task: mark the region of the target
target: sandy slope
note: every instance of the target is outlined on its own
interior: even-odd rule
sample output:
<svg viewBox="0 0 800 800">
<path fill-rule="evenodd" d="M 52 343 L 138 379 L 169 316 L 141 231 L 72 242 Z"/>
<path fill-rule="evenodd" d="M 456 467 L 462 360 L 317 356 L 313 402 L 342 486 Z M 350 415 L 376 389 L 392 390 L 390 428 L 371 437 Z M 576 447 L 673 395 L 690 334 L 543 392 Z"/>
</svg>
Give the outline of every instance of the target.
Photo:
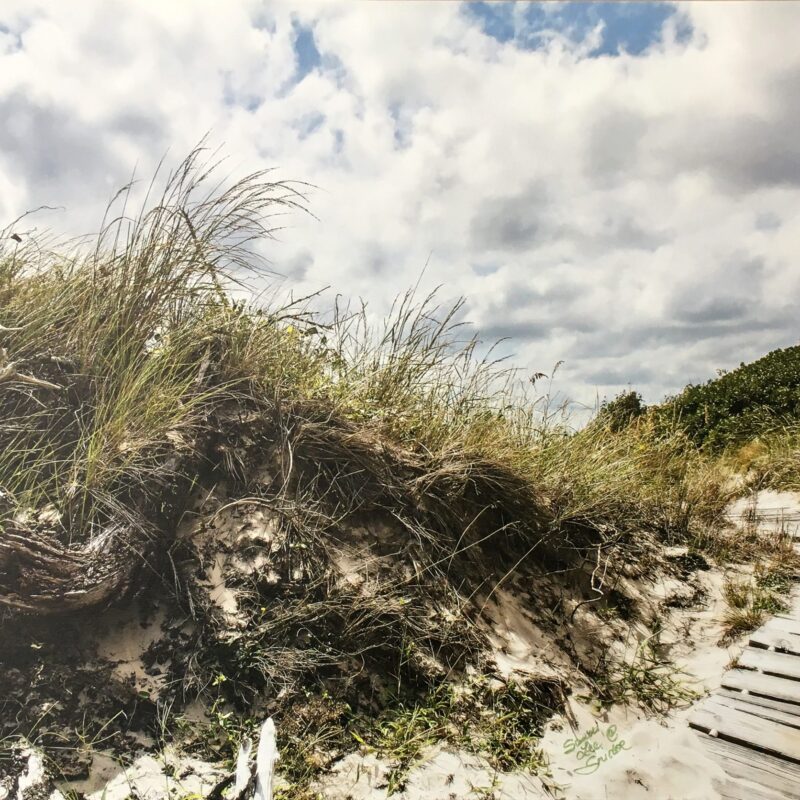
<svg viewBox="0 0 800 800">
<path fill-rule="evenodd" d="M 484 623 L 500 674 L 564 677 L 575 686 L 565 714 L 549 721 L 541 745 L 551 764 L 549 778 L 522 773 L 497 773 L 485 758 L 443 746 L 430 749 L 410 773 L 405 791 L 392 796 L 404 800 L 459 800 L 463 798 L 506 800 L 553 797 L 574 800 L 709 800 L 720 797 L 715 787 L 724 777 L 718 766 L 703 755 L 685 721 L 691 709 L 682 709 L 665 717 L 653 718 L 627 706 L 602 710 L 589 688 L 576 683 L 576 672 L 566 653 L 549 648 L 540 626 L 527 609 L 530 601 L 523 593 L 500 587 L 485 603 Z M 689 578 L 664 578 L 655 583 L 631 582 L 625 588 L 651 620 L 658 617 L 664 625 L 660 641 L 670 647 L 670 657 L 686 671 L 686 678 L 700 694 L 718 687 L 724 669 L 740 652 L 743 642 L 720 646 L 725 605 L 723 597 L 724 575 L 717 569 L 694 570 Z M 146 752 L 124 767 L 98 747 L 87 779 L 70 784 L 72 789 L 85 793 L 88 800 L 124 800 L 134 793 L 139 800 L 206 795 L 225 775 L 224 768 L 170 748 L 161 753 Z M 132 683 L 136 691 L 155 698 L 160 690 L 161 675 L 144 656 L 160 633 L 161 619 L 156 615 L 145 628 L 134 618 L 109 621 L 110 634 L 99 642 L 98 655 L 111 662 L 118 677 Z M 328 800 L 387 800 L 386 777 L 393 764 L 374 755 L 355 752 L 340 760 L 315 788 Z M 575 649 L 597 647 L 598 631 L 587 608 L 576 614 L 570 635 Z M 236 617 L 235 599 L 227 595 L 219 564 L 213 561 L 207 573 L 210 596 L 224 614 Z M 757 500 L 766 509 L 800 510 L 799 497 L 766 493 Z M 627 643 L 606 643 L 632 655 L 649 629 L 633 625 Z M 747 503 L 736 504 L 731 510 L 732 519 L 747 517 Z M 767 527 L 785 523 L 780 513 L 762 524 Z M 677 547 L 671 556 L 680 559 L 685 554 Z"/>
<path fill-rule="evenodd" d="M 541 744 L 551 763 L 552 779 L 544 781 L 536 776 L 496 773 L 485 761 L 471 754 L 435 748 L 411 775 L 406 792 L 394 797 L 418 800 L 445 800 L 486 796 L 504 800 L 553 797 L 577 800 L 712 800 L 719 796 L 713 784 L 724 777 L 718 767 L 699 752 L 685 721 L 690 709 L 681 710 L 664 719 L 647 718 L 640 712 L 620 706 L 603 712 L 590 699 L 576 699 L 582 692 L 578 688 L 569 703 L 572 725 L 566 716 L 551 721 Z M 741 645 L 719 646 L 723 602 L 721 572 L 709 571 L 701 577 L 706 593 L 703 607 L 675 611 L 669 621 L 663 641 L 674 641 L 673 653 L 699 692 L 716 688 L 726 665 L 739 653 Z M 352 755 L 340 762 L 334 774 L 320 785 L 324 797 L 333 800 L 384 800 L 388 796 L 381 786 L 390 765 L 372 756 Z M 513 643 L 512 653 L 499 653 L 499 662 L 520 672 L 528 668 L 539 670 L 543 667 L 535 630 L 509 596 L 500 594 L 503 624 L 498 627 L 497 642 Z M 568 742 L 588 736 L 587 740 L 601 744 L 595 755 L 609 757 L 594 768 L 577 756 L 577 750 Z M 648 592 L 654 603 L 672 597 L 684 587 L 679 581 L 667 581 L 641 589 Z M 484 789 L 495 794 L 480 795 Z"/>
<path fill-rule="evenodd" d="M 435 749 L 411 777 L 404 798 L 418 800 L 481 797 L 481 789 L 490 786 L 496 799 L 560 797 L 564 800 L 714 800 L 720 796 L 716 786 L 726 778 L 720 767 L 702 752 L 686 722 L 692 708 L 681 709 L 664 718 L 649 718 L 633 708 L 616 707 L 602 713 L 589 697 L 575 699 L 582 693 L 578 689 L 570 700 L 568 716 L 552 720 L 541 743 L 550 760 L 552 782 L 529 776 L 498 774 L 474 756 Z M 707 570 L 697 576 L 703 596 L 701 605 L 675 609 L 667 620 L 662 642 L 672 643 L 671 656 L 684 668 L 688 679 L 700 694 L 716 689 L 728 664 L 743 650 L 744 639 L 726 646 L 720 645 L 725 604 L 722 591 L 725 576 L 718 570 Z M 495 632 L 498 664 L 509 673 L 544 668 L 537 632 L 513 598 L 501 592 L 498 601 L 500 623 Z M 366 770 L 364 759 L 352 756 L 341 764 L 334 777 L 324 782 L 324 796 L 337 800 L 384 800 L 387 795 L 379 787 L 387 765 L 372 757 Z M 689 592 L 682 581 L 672 579 L 638 587 L 654 606 Z M 785 509 L 787 516 L 800 511 L 800 496 L 763 491 L 756 499 L 755 508 L 771 511 Z M 579 755 L 581 739 L 597 745 L 594 764 Z M 731 519 L 740 520 L 754 501 L 744 499 L 731 508 Z M 761 523 L 766 531 L 785 524 L 779 512 Z"/>
</svg>

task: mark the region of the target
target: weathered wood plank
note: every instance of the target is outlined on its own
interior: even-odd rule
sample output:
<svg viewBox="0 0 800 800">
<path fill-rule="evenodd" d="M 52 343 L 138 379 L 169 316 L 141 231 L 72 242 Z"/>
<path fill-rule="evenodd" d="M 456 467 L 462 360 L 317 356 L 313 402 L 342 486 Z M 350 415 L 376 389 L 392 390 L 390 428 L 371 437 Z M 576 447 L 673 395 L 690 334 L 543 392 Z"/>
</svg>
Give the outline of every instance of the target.
<svg viewBox="0 0 800 800">
<path fill-rule="evenodd" d="M 719 793 L 720 800 L 756 800 L 786 800 L 787 795 L 783 793 L 777 793 L 766 787 L 762 784 L 758 784 L 748 781 L 737 780 L 729 779 L 722 784 L 715 787 Z"/>
<path fill-rule="evenodd" d="M 702 747 L 723 769 L 730 779 L 717 787 L 724 800 L 800 800 L 800 596 L 794 598 L 788 611 L 772 617 L 749 636 L 749 644 L 738 659 L 738 668 L 730 670 L 723 675 L 720 689 L 694 709 L 689 719 L 689 725 L 696 730 Z M 800 553 L 800 542 L 794 546 Z"/>
<path fill-rule="evenodd" d="M 772 652 L 759 648 L 747 647 L 742 653 L 738 660 L 738 665 L 742 667 L 760 670 L 765 673 L 793 679 L 800 679 L 800 657 L 784 653 Z"/>
<path fill-rule="evenodd" d="M 725 708 L 736 710 L 756 716 L 762 719 L 769 720 L 800 730 L 800 715 L 787 713 L 783 711 L 766 706 L 751 703 L 747 701 L 750 695 L 734 698 L 717 695 L 712 695 L 698 707 L 722 713 Z"/>
<path fill-rule="evenodd" d="M 777 797 L 793 800 L 800 800 L 800 766 L 792 763 L 751 749 L 735 743 L 726 741 L 703 734 L 698 734 L 698 740 L 703 748 L 734 780 L 743 782 L 748 781 L 777 793 Z M 760 791 L 750 790 L 749 798 L 760 798 L 764 796 Z"/>
<path fill-rule="evenodd" d="M 800 764 L 800 730 L 766 720 L 732 709 L 713 711 L 706 708 L 697 708 L 689 719 L 689 726 L 705 732 L 716 731 L 719 737 L 756 748 L 772 755 Z"/>
<path fill-rule="evenodd" d="M 785 702 L 800 704 L 800 682 L 747 670 L 733 669 L 725 673 L 722 678 L 722 687 L 746 691 Z"/>
<path fill-rule="evenodd" d="M 800 655 L 800 635 L 793 634 L 779 631 L 772 631 L 761 628 L 750 635 L 749 642 L 750 646 L 765 648 L 773 647 L 777 650 L 798 655 Z"/>
<path fill-rule="evenodd" d="M 775 616 L 765 622 L 760 629 L 762 631 L 775 631 L 793 634 L 800 635 L 800 621 L 787 616 Z"/>
<path fill-rule="evenodd" d="M 800 715 L 800 707 L 796 704 L 783 702 L 769 698 L 751 694 L 746 695 L 742 695 L 741 691 L 723 688 L 720 688 L 715 694 L 715 696 L 724 697 L 729 697 L 735 699 L 746 699 L 750 704 L 757 705 L 795 715 Z"/>
</svg>

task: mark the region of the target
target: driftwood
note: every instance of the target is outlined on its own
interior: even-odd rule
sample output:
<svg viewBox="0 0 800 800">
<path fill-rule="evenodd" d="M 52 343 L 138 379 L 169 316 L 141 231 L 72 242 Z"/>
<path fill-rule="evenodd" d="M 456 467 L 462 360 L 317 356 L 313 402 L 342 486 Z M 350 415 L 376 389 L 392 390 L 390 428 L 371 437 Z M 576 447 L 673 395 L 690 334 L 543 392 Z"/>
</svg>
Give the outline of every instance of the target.
<svg viewBox="0 0 800 800">
<path fill-rule="evenodd" d="M 268 718 L 262 727 L 256 761 L 256 785 L 254 800 L 272 800 L 272 788 L 274 764 L 278 757 L 275 726 L 272 719 Z"/>
<path fill-rule="evenodd" d="M 251 764 L 252 742 L 248 737 L 243 740 L 238 751 L 236 766 L 234 775 L 225 777 L 207 796 L 207 800 L 268 800 L 272 800 L 272 789 L 274 774 L 274 763 L 279 758 L 277 746 L 275 725 L 272 718 L 267 718 L 262 727 L 256 757 L 255 764 Z M 223 793 L 232 783 L 234 783 L 228 794 Z"/>
<path fill-rule="evenodd" d="M 7 360 L 7 354 L 5 350 L 0 347 L 0 384 L 11 382 L 20 383 L 48 390 L 59 391 L 63 388 L 61 385 L 37 378 L 31 375 L 20 373 L 17 367 L 17 362 Z"/>
<path fill-rule="evenodd" d="M 72 611 L 109 601 L 123 592 L 127 585 L 132 567 L 138 560 L 131 551 L 135 544 L 143 542 L 144 534 L 137 526 L 124 527 L 120 525 L 107 528 L 79 546 L 70 547 L 40 531 L 11 526 L 0 532 L 0 605 L 23 611 L 42 613 Z"/>
<path fill-rule="evenodd" d="M 231 798 L 242 798 L 247 790 L 252 778 L 252 769 L 250 763 L 250 757 L 252 749 L 252 741 L 247 737 L 240 746 L 238 753 L 233 788 L 231 792 Z"/>
<path fill-rule="evenodd" d="M 235 774 L 224 779 L 207 796 L 208 800 L 272 800 L 272 788 L 275 762 L 278 758 L 275 726 L 271 717 L 262 726 L 255 762 L 252 764 L 252 741 L 245 739 L 239 749 Z M 31 744 L 23 741 L 11 747 L 9 753 L 11 769 L 6 770 L 0 780 L 0 800 L 64 800 L 64 796 L 57 788 L 53 777 L 48 771 L 43 753 Z M 234 786 L 225 794 L 232 781 Z"/>
<path fill-rule="evenodd" d="M 53 391 L 63 389 L 60 385 L 36 378 L 36 377 L 18 372 L 14 363 L 11 363 L 0 369 L 0 383 L 11 382 L 19 383 Z"/>
<path fill-rule="evenodd" d="M 272 800 L 272 788 L 274 773 L 274 764 L 278 757 L 275 726 L 272 718 L 268 718 L 264 723 L 261 730 L 254 769 L 249 762 L 253 743 L 248 739 L 243 740 L 238 753 L 234 785 L 229 797 L 233 800 Z"/>
</svg>

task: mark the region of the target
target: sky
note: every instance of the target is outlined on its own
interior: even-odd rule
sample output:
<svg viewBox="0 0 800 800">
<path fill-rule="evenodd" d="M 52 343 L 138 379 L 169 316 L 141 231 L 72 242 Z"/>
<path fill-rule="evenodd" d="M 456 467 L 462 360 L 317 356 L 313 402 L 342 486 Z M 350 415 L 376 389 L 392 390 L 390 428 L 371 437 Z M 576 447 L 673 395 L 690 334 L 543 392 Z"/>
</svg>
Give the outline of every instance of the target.
<svg viewBox="0 0 800 800">
<path fill-rule="evenodd" d="M 308 182 L 309 215 L 292 213 L 265 252 L 275 274 L 262 280 L 271 290 L 306 295 L 329 286 L 319 302 L 329 306 L 337 295 L 365 300 L 372 315 L 385 314 L 395 296 L 418 282 L 422 293 L 438 286 L 443 304 L 465 296 L 464 317 L 486 343 L 507 338 L 498 350 L 525 371 L 548 373 L 561 361 L 555 388 L 584 405 L 633 387 L 650 402 L 777 348 L 798 343 L 800 229 L 800 2 L 663 3 L 257 2 L 78 0 L 72 3 L 4 0 L 0 11 L 0 229 L 26 210 L 48 205 L 31 224 L 69 234 L 97 230 L 108 199 L 134 173 L 147 179 L 161 157 L 177 163 L 205 134 L 227 159 L 223 168 L 233 176 L 268 167 L 277 178 Z"/>
</svg>

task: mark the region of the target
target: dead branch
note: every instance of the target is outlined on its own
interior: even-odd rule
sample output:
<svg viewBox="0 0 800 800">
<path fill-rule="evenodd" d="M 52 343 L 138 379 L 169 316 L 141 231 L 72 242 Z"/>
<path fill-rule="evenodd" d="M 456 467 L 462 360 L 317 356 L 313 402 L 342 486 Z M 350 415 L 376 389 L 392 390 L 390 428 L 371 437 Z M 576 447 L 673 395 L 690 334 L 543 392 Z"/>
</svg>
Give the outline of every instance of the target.
<svg viewBox="0 0 800 800">
<path fill-rule="evenodd" d="M 11 362 L 0 368 L 0 383 L 14 382 L 50 390 L 59 391 L 63 388 L 61 385 L 57 384 L 18 372 L 15 362 Z"/>
<path fill-rule="evenodd" d="M 61 390 L 63 387 L 57 384 L 25 374 L 20 373 L 17 368 L 18 362 L 8 360 L 8 354 L 6 348 L 0 348 L 0 380 L 0 384 L 10 382 L 22 383 L 28 385 L 51 390 Z M 0 332 L 17 329 L 11 329 L 0 327 Z"/>
</svg>

